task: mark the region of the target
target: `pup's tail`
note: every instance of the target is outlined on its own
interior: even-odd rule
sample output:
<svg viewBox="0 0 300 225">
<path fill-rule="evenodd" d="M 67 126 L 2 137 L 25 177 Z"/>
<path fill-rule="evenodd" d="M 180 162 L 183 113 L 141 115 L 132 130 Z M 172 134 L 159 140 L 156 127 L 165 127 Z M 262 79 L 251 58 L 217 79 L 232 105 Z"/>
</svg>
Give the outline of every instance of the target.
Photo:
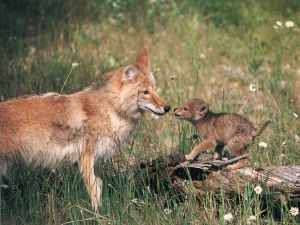
<svg viewBox="0 0 300 225">
<path fill-rule="evenodd" d="M 269 120 L 265 122 L 260 128 L 260 129 L 254 131 L 253 130 L 251 134 L 255 139 L 255 137 L 260 136 L 265 129 L 271 122 L 271 120 Z"/>
</svg>

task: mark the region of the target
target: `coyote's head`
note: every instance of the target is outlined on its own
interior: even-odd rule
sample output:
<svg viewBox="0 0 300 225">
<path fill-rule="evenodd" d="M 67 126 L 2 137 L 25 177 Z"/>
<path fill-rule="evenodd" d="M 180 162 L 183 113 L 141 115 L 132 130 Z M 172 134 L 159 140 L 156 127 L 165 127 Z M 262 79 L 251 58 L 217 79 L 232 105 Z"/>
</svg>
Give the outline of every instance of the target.
<svg viewBox="0 0 300 225">
<path fill-rule="evenodd" d="M 155 79 L 150 69 L 150 63 L 148 55 L 148 51 L 146 47 L 139 49 L 137 54 L 135 63 L 130 64 L 117 70 L 111 78 L 107 85 L 107 90 L 110 94 L 110 97 L 113 103 L 116 110 L 120 113 L 125 114 L 133 118 L 138 118 L 142 111 L 149 111 L 158 115 L 162 115 L 168 112 L 170 108 L 162 98 L 156 93 Z"/>
</svg>

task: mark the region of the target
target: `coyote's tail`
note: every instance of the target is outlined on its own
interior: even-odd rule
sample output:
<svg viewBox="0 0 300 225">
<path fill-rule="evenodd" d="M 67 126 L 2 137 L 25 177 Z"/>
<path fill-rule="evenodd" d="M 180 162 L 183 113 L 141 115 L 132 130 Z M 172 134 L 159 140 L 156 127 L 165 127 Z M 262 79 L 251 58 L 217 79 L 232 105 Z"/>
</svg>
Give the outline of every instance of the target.
<svg viewBox="0 0 300 225">
<path fill-rule="evenodd" d="M 252 132 L 252 135 L 255 139 L 255 137 L 260 136 L 265 129 L 271 122 L 271 120 L 269 120 L 265 122 L 260 128 L 260 129 L 257 130 Z"/>
</svg>

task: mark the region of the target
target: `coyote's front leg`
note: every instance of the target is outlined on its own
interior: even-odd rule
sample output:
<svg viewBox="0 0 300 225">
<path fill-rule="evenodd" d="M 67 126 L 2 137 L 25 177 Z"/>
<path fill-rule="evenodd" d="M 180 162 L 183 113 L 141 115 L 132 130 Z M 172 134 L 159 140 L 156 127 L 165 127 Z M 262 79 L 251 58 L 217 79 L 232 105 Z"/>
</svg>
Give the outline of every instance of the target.
<svg viewBox="0 0 300 225">
<path fill-rule="evenodd" d="M 86 148 L 79 162 L 81 173 L 82 173 L 84 182 L 90 197 L 92 205 L 95 211 L 98 211 L 98 207 L 101 206 L 102 181 L 100 178 L 95 176 L 94 172 L 95 152 L 95 145 L 93 141 L 89 140 L 88 139 L 86 146 Z"/>
<path fill-rule="evenodd" d="M 188 155 L 185 155 L 186 160 L 194 160 L 198 155 L 204 151 L 209 149 L 210 148 L 215 147 L 215 145 L 214 141 L 207 139 L 209 140 L 205 140 L 201 143 L 195 146 L 192 150 Z"/>
</svg>

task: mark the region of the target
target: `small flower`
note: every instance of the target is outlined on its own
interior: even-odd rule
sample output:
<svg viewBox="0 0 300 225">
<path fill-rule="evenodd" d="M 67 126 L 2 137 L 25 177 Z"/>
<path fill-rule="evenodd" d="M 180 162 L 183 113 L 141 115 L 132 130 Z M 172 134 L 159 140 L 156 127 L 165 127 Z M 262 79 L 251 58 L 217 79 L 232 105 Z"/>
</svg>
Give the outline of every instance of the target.
<svg viewBox="0 0 300 225">
<path fill-rule="evenodd" d="M 283 26 L 282 25 L 282 22 L 280 21 L 276 21 L 276 25 L 279 27 Z"/>
<path fill-rule="evenodd" d="M 251 224 L 252 222 L 256 221 L 256 216 L 255 215 L 251 215 L 247 220 L 247 224 Z"/>
<path fill-rule="evenodd" d="M 252 83 L 249 85 L 249 89 L 251 92 L 255 92 L 257 89 L 256 84 Z"/>
<path fill-rule="evenodd" d="M 233 220 L 233 215 L 230 213 L 228 213 L 224 215 L 224 220 L 230 222 Z"/>
<path fill-rule="evenodd" d="M 259 146 L 263 148 L 267 148 L 268 144 L 264 142 L 260 142 L 259 145 Z"/>
<path fill-rule="evenodd" d="M 300 178 L 300 173 L 296 173 L 296 177 Z"/>
<path fill-rule="evenodd" d="M 286 145 L 286 141 L 283 141 L 282 144 L 282 146 L 285 146 Z"/>
<path fill-rule="evenodd" d="M 256 220 L 256 216 L 255 215 L 251 215 L 248 219 L 250 221 L 255 221 Z"/>
<path fill-rule="evenodd" d="M 258 185 L 258 187 L 257 185 L 254 189 L 255 193 L 259 195 L 260 194 L 262 193 L 262 187 Z"/>
<path fill-rule="evenodd" d="M 273 27 L 276 31 L 278 28 L 278 26 L 277 25 L 273 25 Z"/>
<path fill-rule="evenodd" d="M 293 216 L 297 216 L 299 213 L 299 209 L 296 207 L 291 207 L 290 212 L 291 215 Z"/>
<path fill-rule="evenodd" d="M 72 68 L 78 67 L 79 65 L 79 63 L 77 62 L 73 62 L 72 64 Z"/>
<path fill-rule="evenodd" d="M 298 114 L 297 113 L 293 113 L 293 116 L 296 118 L 298 118 Z"/>
<path fill-rule="evenodd" d="M 31 46 L 30 49 L 30 54 L 34 54 L 36 50 L 35 47 Z"/>
<path fill-rule="evenodd" d="M 286 28 L 290 28 L 294 27 L 294 22 L 292 21 L 285 21 L 285 26 Z"/>
<path fill-rule="evenodd" d="M 173 211 L 171 209 L 167 208 L 165 208 L 164 211 L 165 214 L 167 215 L 171 213 Z"/>
<path fill-rule="evenodd" d="M 200 59 L 205 60 L 206 59 L 206 55 L 204 53 L 200 53 Z"/>
</svg>

